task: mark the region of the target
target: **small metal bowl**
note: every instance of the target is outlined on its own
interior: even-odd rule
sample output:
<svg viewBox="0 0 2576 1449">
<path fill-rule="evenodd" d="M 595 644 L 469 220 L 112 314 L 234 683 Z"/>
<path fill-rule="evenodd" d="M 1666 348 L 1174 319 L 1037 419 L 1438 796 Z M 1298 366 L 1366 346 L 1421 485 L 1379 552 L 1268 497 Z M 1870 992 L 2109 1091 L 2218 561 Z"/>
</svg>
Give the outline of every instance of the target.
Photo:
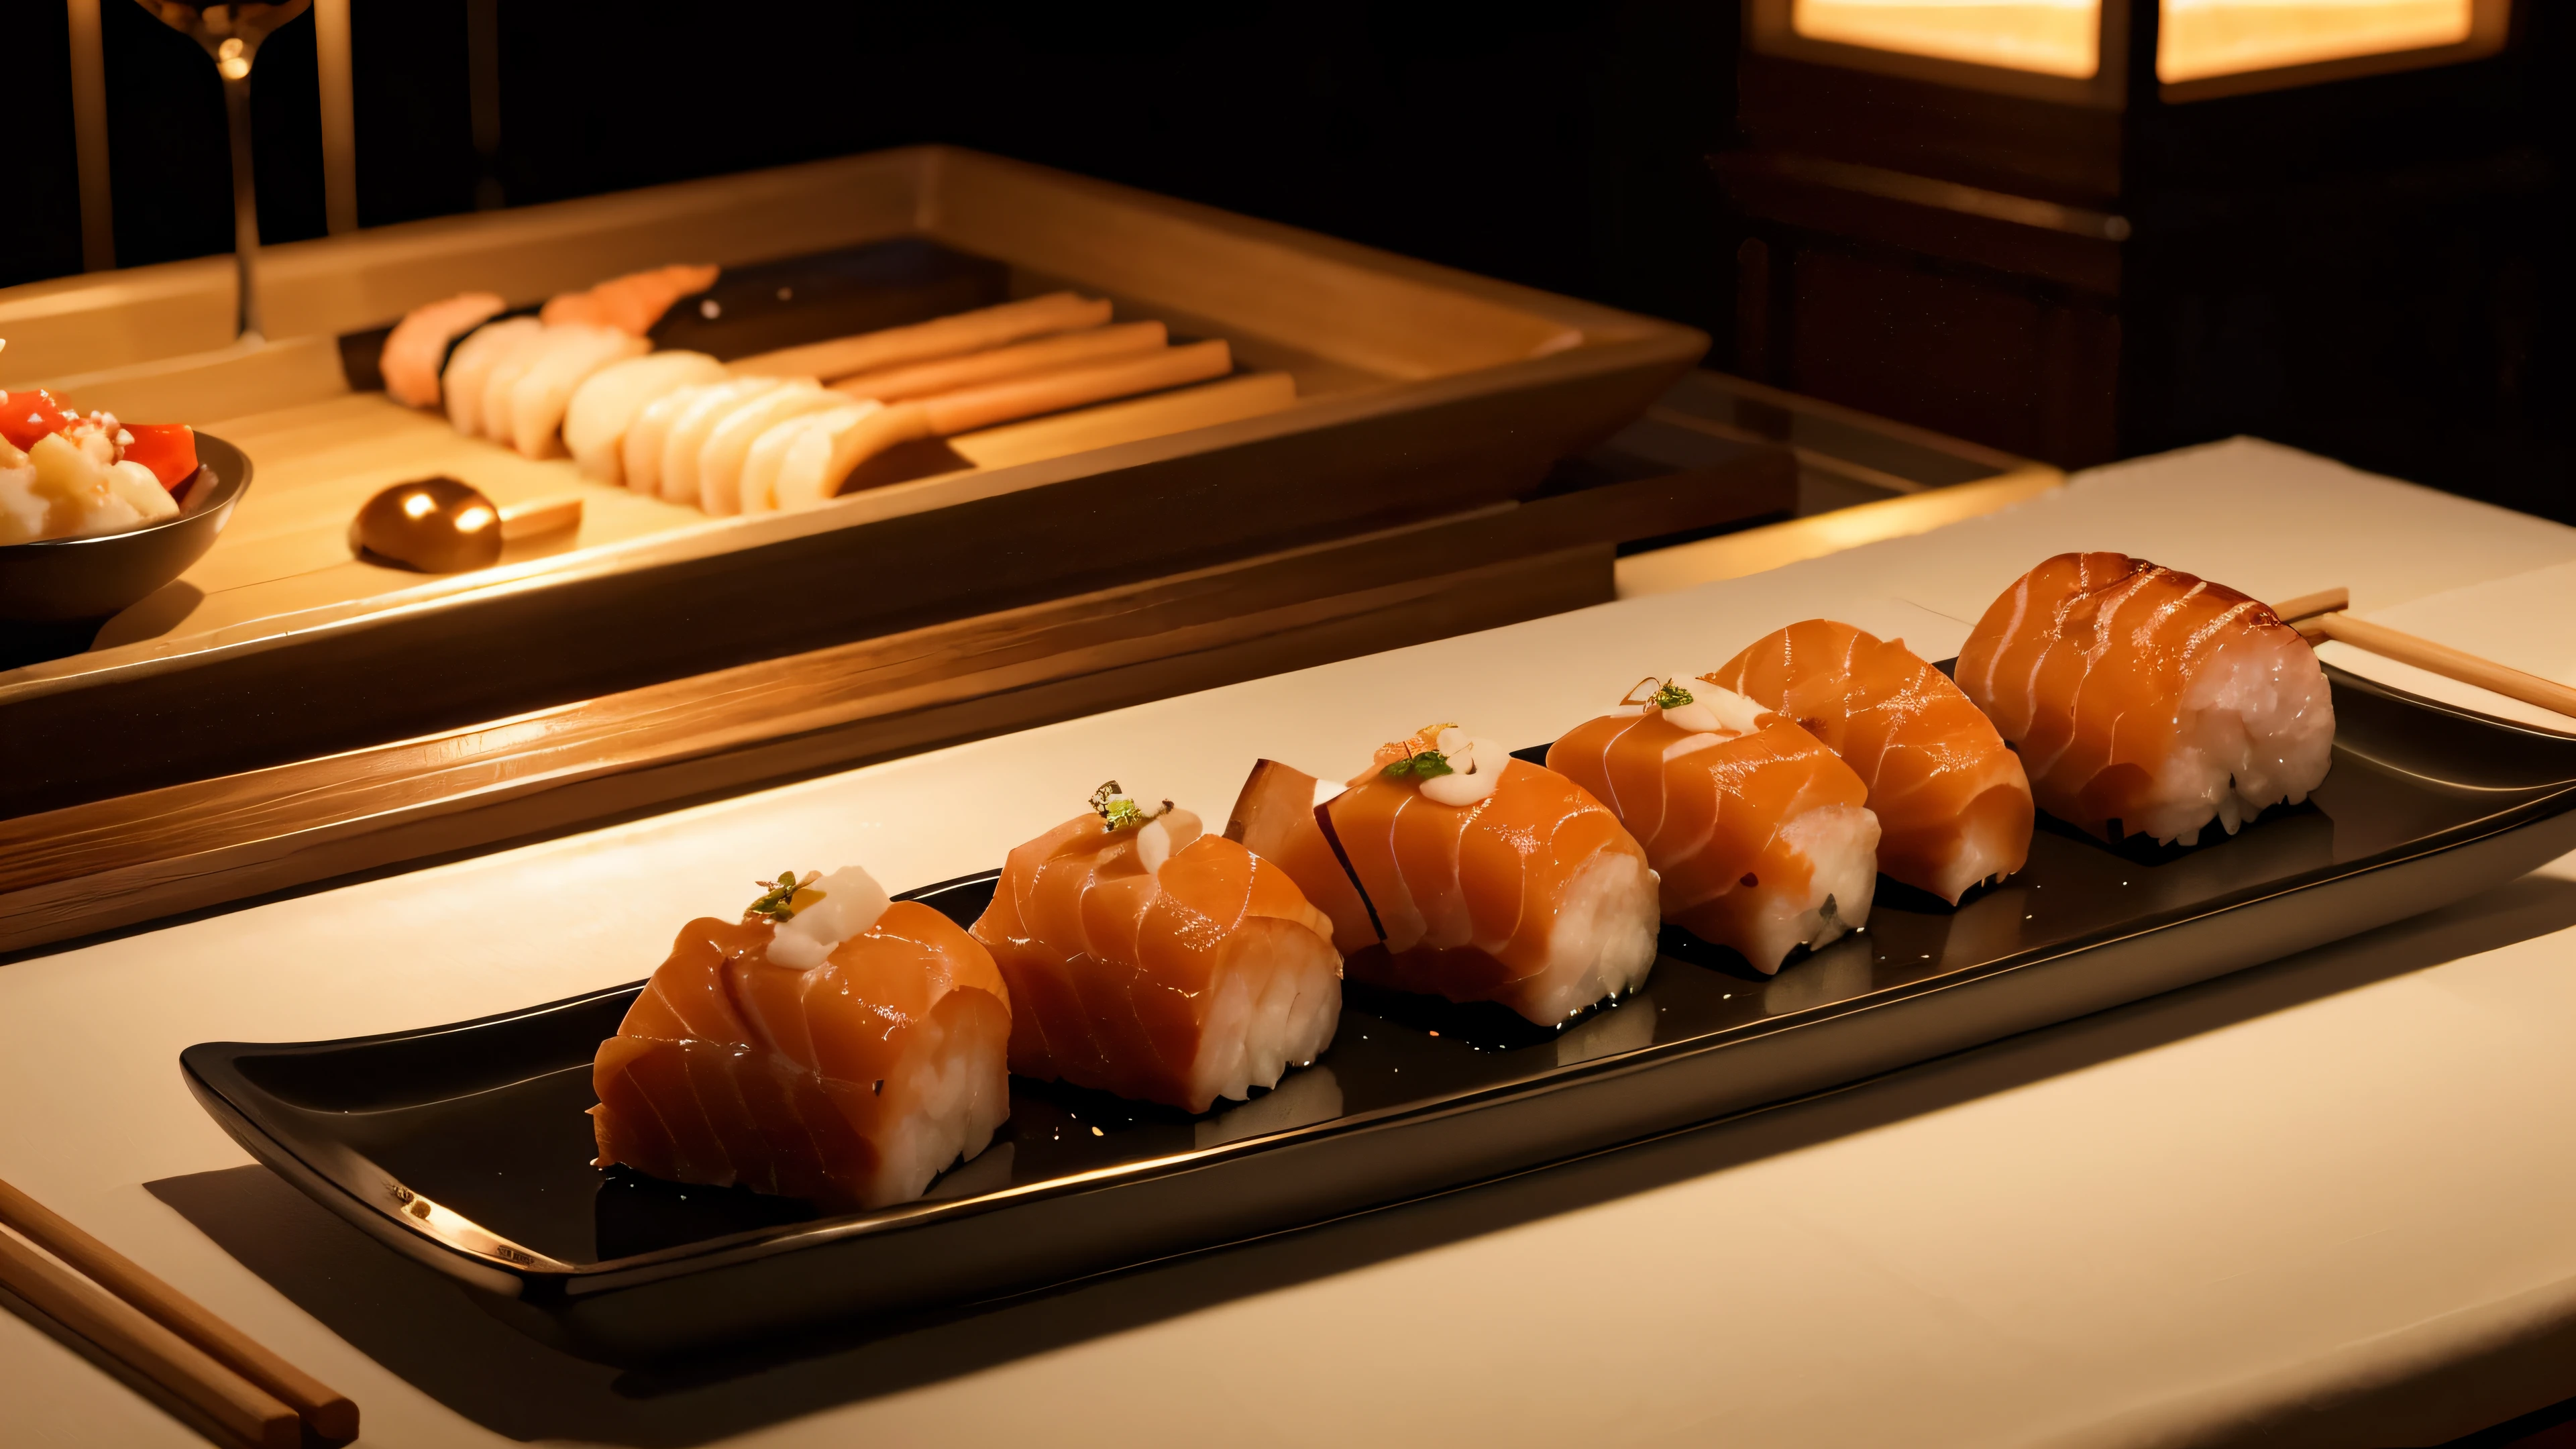
<svg viewBox="0 0 2576 1449">
<path fill-rule="evenodd" d="M 169 584 L 209 550 L 251 482 L 252 464 L 240 448 L 200 431 L 195 436 L 199 463 L 216 473 L 208 496 L 176 517 L 119 533 L 0 545 L 0 620 L 9 624 L 101 622 Z"/>
</svg>

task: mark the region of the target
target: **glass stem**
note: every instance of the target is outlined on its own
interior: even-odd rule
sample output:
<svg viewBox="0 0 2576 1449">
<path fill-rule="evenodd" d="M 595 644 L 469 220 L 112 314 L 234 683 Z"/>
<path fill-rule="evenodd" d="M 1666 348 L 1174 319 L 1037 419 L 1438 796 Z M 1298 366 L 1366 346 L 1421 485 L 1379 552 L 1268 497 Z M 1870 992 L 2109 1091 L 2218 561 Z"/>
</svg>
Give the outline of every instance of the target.
<svg viewBox="0 0 2576 1449">
<path fill-rule="evenodd" d="M 256 342 L 264 337 L 256 279 L 259 238 L 253 164 L 252 120 L 249 75 L 223 80 L 231 152 L 236 241 L 235 252 L 238 281 L 238 331 L 241 338 Z"/>
</svg>

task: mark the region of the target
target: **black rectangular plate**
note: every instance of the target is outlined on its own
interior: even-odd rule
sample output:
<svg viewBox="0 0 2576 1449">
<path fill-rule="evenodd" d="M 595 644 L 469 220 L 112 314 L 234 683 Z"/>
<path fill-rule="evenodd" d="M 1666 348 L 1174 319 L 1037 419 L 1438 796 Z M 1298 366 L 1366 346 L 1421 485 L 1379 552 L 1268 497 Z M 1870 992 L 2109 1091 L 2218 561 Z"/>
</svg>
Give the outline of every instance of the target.
<svg viewBox="0 0 2576 1449">
<path fill-rule="evenodd" d="M 563 1348 L 608 1362 L 641 1363 L 824 1321 L 967 1301 L 1219 1244 L 1500 1175 L 1787 1098 L 2231 971 L 2428 909 L 2512 878 L 2576 846 L 2576 742 L 2409 696 L 2330 669 L 2339 723 L 2332 773 L 2308 805 L 2272 811 L 2233 837 L 2195 848 L 2111 848 L 2043 819 L 2025 872 L 1952 908 L 1885 882 L 1866 930 L 1768 976 L 1673 932 L 1644 990 L 1559 1028 L 1536 1028 L 1504 1010 L 1352 988 L 1331 1050 L 1272 1091 L 1201 1117 L 1015 1077 L 1010 1120 L 985 1153 L 939 1178 L 923 1201 L 872 1213 L 823 1218 L 797 1203 L 592 1169 L 589 1062 L 642 983 L 460 1025 L 334 1043 L 196 1045 L 181 1058 L 199 1100 L 254 1155 L 353 1223 L 475 1290 L 488 1307 Z M 912 893 L 965 923 L 982 910 L 994 878 L 991 872 Z"/>
</svg>

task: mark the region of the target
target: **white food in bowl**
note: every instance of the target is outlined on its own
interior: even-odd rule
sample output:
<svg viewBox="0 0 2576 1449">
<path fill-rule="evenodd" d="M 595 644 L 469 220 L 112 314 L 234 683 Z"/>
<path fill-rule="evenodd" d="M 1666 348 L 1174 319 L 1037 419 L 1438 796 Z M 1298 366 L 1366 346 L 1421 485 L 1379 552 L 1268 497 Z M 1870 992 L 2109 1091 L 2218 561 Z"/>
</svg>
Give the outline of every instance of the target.
<svg viewBox="0 0 2576 1449">
<path fill-rule="evenodd" d="M 138 463 L 105 461 L 100 454 L 113 458 L 113 446 L 92 447 L 61 434 L 50 434 L 23 452 L 1 443 L 0 462 L 0 543 L 19 543 L 51 538 L 90 537 L 119 532 L 174 517 L 181 509 L 149 470 Z"/>
</svg>

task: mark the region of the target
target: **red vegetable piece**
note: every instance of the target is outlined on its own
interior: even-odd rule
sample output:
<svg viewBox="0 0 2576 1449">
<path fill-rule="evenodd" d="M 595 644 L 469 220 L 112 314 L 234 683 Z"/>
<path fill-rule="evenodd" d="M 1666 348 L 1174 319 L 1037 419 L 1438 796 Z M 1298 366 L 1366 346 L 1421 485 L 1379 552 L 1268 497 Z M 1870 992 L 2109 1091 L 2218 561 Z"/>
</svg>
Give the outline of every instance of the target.
<svg viewBox="0 0 2576 1449">
<path fill-rule="evenodd" d="M 165 489 L 175 493 L 195 475 L 199 465 L 192 428 L 184 424 L 126 424 L 125 428 L 133 440 L 124 449 L 123 460 L 140 463 L 150 469 Z"/>
<path fill-rule="evenodd" d="M 41 438 L 59 432 L 76 417 L 66 410 L 43 388 L 0 391 L 0 436 L 5 436 L 10 444 L 21 450 L 31 447 Z"/>
</svg>

